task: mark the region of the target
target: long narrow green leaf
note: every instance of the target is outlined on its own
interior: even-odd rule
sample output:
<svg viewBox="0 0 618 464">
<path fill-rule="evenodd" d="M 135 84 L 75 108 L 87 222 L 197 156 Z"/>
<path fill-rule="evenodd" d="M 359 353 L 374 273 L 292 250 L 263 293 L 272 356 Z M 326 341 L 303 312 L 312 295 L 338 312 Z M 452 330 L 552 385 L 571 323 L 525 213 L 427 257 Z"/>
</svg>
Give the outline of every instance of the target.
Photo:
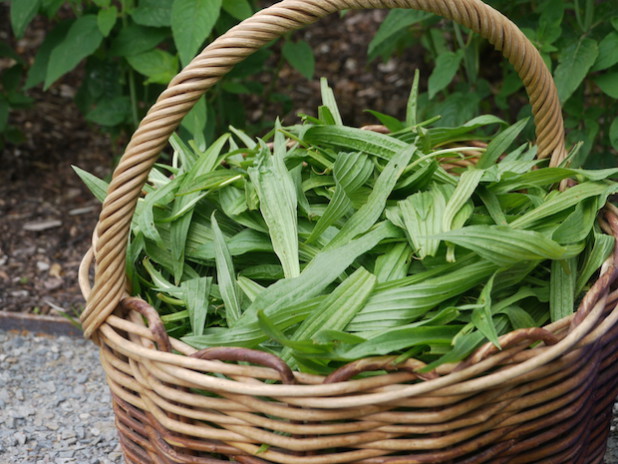
<svg viewBox="0 0 618 464">
<path fill-rule="evenodd" d="M 562 244 L 576 243 L 585 240 L 592 230 L 596 220 L 597 214 L 597 202 L 595 198 L 589 198 L 576 205 L 575 209 L 555 230 L 552 235 L 552 239 Z"/>
<path fill-rule="evenodd" d="M 238 256 L 252 252 L 273 252 L 272 244 L 266 235 L 250 229 L 244 229 L 226 241 L 226 245 L 231 256 Z M 199 247 L 187 249 L 187 255 L 193 259 L 206 260 L 210 260 L 215 259 L 215 245 L 213 241 L 207 241 L 202 243 Z"/>
<path fill-rule="evenodd" d="M 191 221 L 193 210 L 189 210 L 178 219 L 171 223 L 169 247 L 174 264 L 173 269 L 174 278 L 176 282 L 180 282 L 183 273 L 185 256 L 185 249 L 186 241 Z M 180 202 L 175 202 L 173 208 L 181 207 Z"/>
<path fill-rule="evenodd" d="M 93 195 L 102 203 L 107 195 L 108 183 L 85 171 L 76 166 L 71 166 L 75 172 L 80 178 L 88 188 Z"/>
<path fill-rule="evenodd" d="M 356 271 L 326 297 L 319 311 L 313 313 L 297 328 L 292 337 L 293 340 L 311 339 L 316 333 L 326 327 L 332 330 L 343 330 L 362 307 L 371 293 L 377 280 L 375 276 L 361 267 Z"/>
<path fill-rule="evenodd" d="M 340 153 L 337 157 L 333 166 L 333 176 L 336 183 L 342 186 L 347 195 L 351 195 L 364 185 L 370 178 L 374 171 L 374 166 L 369 157 L 359 152 L 352 153 Z"/>
<path fill-rule="evenodd" d="M 260 327 L 256 313 L 252 321 L 242 324 L 238 324 L 231 328 L 214 327 L 205 329 L 203 336 L 187 336 L 182 338 L 183 341 L 196 348 L 201 349 L 213 346 L 237 346 L 253 348 L 263 341 L 267 340 L 268 337 Z M 265 309 L 263 312 L 276 326 L 280 330 L 284 330 L 300 322 L 306 318 L 306 316 L 317 309 L 325 297 L 323 296 L 278 308 Z"/>
<path fill-rule="evenodd" d="M 614 248 L 615 244 L 615 238 L 608 235 L 595 233 L 594 236 L 594 243 L 591 251 L 587 256 L 577 277 L 575 294 L 578 295 L 584 288 L 592 276 L 602 265 L 608 257 Z"/>
<path fill-rule="evenodd" d="M 217 273 L 217 281 L 225 307 L 225 313 L 228 326 L 232 327 L 238 320 L 241 316 L 240 298 L 239 297 L 234 268 L 231 256 L 225 242 L 225 238 L 220 229 L 214 213 L 212 214 L 211 221 L 214 235 L 215 257 Z"/>
<path fill-rule="evenodd" d="M 500 348 L 497 331 L 492 318 L 492 309 L 491 311 L 492 301 L 491 294 L 493 287 L 493 282 L 496 275 L 494 273 L 483 288 L 477 302 L 478 308 L 473 309 L 471 319 L 471 321 L 476 328 L 489 340 L 497 347 Z"/>
<path fill-rule="evenodd" d="M 313 212 L 311 206 L 305 193 L 302 186 L 303 166 L 304 165 L 300 164 L 294 168 L 290 170 L 290 175 L 292 179 L 295 189 L 297 200 L 298 205 L 299 215 L 303 215 L 306 217 L 313 217 Z"/>
<path fill-rule="evenodd" d="M 350 276 L 331 293 L 325 299 L 319 310 L 309 315 L 294 332 L 290 340 L 295 341 L 311 340 L 315 334 L 326 327 L 332 330 L 343 330 L 363 306 L 371 293 L 377 280 L 375 276 L 361 267 Z M 283 349 L 282 358 L 287 361 L 291 359 L 293 352 L 289 349 Z"/>
<path fill-rule="evenodd" d="M 493 115 L 481 115 L 467 122 L 461 126 L 453 127 L 434 127 L 426 129 L 426 137 L 429 145 L 434 147 L 459 141 L 476 140 L 483 138 L 482 135 L 473 133 L 476 129 L 487 125 L 496 124 L 506 125 L 505 121 Z"/>
<path fill-rule="evenodd" d="M 406 126 L 411 127 L 417 125 L 418 99 L 418 92 L 420 76 L 420 73 L 418 69 L 415 70 L 412 86 L 406 107 L 406 118 L 405 120 Z"/>
<path fill-rule="evenodd" d="M 415 252 L 421 260 L 428 256 L 435 256 L 441 241 L 435 237 L 443 232 L 442 225 L 442 219 L 444 215 L 446 205 L 446 201 L 442 191 L 438 188 L 434 188 L 429 191 L 415 193 L 405 200 L 398 203 L 401 213 L 401 217 L 409 240 Z"/>
<path fill-rule="evenodd" d="M 238 276 L 237 281 L 238 287 L 240 288 L 250 301 L 254 301 L 260 293 L 262 293 L 265 289 L 265 287 L 250 279 L 244 276 Z"/>
<path fill-rule="evenodd" d="M 459 268 L 457 266 L 455 271 L 408 285 L 394 285 L 396 281 L 390 282 L 386 285 L 379 285 L 362 310 L 357 314 L 348 327 L 351 332 L 362 332 L 406 324 L 421 317 L 428 311 L 449 299 L 463 293 L 486 280 L 489 275 L 496 271 L 496 266 L 486 261 L 482 261 Z"/>
<path fill-rule="evenodd" d="M 217 165 L 222 150 L 224 146 L 230 139 L 230 134 L 224 134 L 216 140 L 204 151 L 197 154 L 197 158 L 194 165 L 192 167 L 193 177 L 192 175 L 193 180 L 199 176 L 213 171 Z"/>
<path fill-rule="evenodd" d="M 539 288 L 534 289 L 530 287 L 519 287 L 513 295 L 503 298 L 492 304 L 492 314 L 495 315 L 501 313 L 504 309 L 513 305 L 527 298 L 535 297 L 535 298 L 539 299 Z M 504 290 L 505 287 L 501 288 L 496 284 L 501 282 L 503 278 L 504 272 L 500 272 L 498 275 L 498 282 L 494 282 L 493 291 L 499 292 Z M 545 283 L 545 287 L 549 287 L 549 282 Z"/>
<path fill-rule="evenodd" d="M 537 325 L 533 318 L 522 308 L 518 306 L 509 306 L 500 311 L 500 314 L 503 314 L 507 316 L 513 329 L 516 330 L 526 328 L 531 328 Z"/>
<path fill-rule="evenodd" d="M 328 245 L 329 249 L 345 243 L 370 229 L 382 215 L 386 202 L 396 183 L 399 177 L 402 173 L 416 150 L 416 147 L 411 145 L 398 153 L 390 160 L 376 181 L 373 189 L 368 198 L 366 203 L 353 215 L 348 220 L 339 232 Z"/>
<path fill-rule="evenodd" d="M 229 217 L 233 217 L 239 215 L 248 210 L 248 207 L 246 199 L 245 191 L 238 188 L 232 185 L 229 185 L 219 190 L 218 198 L 220 205 L 224 212 Z"/>
<path fill-rule="evenodd" d="M 529 171 L 528 165 L 519 175 L 506 178 L 495 184 L 490 185 L 489 188 L 497 193 L 503 193 L 528 188 L 545 186 L 557 183 L 564 179 L 571 178 L 578 178 L 593 181 L 600 181 L 618 175 L 618 169 L 591 170 L 571 169 L 559 167 L 546 168 L 532 171 Z M 499 166 L 503 165 L 505 161 L 502 161 Z"/>
<path fill-rule="evenodd" d="M 520 190 L 525 188 L 538 187 L 549 185 L 559 182 L 564 179 L 571 177 L 575 174 L 575 171 L 564 168 L 552 167 L 523 173 L 503 180 L 495 184 L 489 185 L 489 189 L 497 194 Z"/>
<path fill-rule="evenodd" d="M 367 156 L 357 152 L 355 153 L 340 153 L 337 158 L 333 166 L 333 174 L 335 181 L 336 188 L 330 202 L 315 226 L 307 240 L 308 243 L 312 243 L 329 227 L 346 214 L 347 211 L 352 207 L 352 203 L 349 197 L 355 193 L 370 177 L 373 172 L 374 166 Z"/>
<path fill-rule="evenodd" d="M 136 222 L 139 229 L 145 237 L 157 243 L 161 243 L 162 239 L 156 224 L 153 211 L 156 206 L 163 206 L 168 204 L 173 201 L 175 193 L 182 179 L 178 177 L 159 188 L 148 194 L 144 200 L 140 208 L 141 213 L 138 217 Z"/>
<path fill-rule="evenodd" d="M 455 342 L 452 348 L 446 354 L 435 361 L 432 362 L 419 371 L 423 372 L 430 372 L 442 364 L 458 362 L 464 359 L 483 343 L 486 341 L 485 336 L 479 331 L 475 331 L 461 336 L 458 335 L 454 337 Z M 505 317 L 499 317 L 495 319 L 496 330 L 500 335 L 505 331 L 508 325 L 508 319 Z"/>
<path fill-rule="evenodd" d="M 407 129 L 404 125 L 400 120 L 396 118 L 377 111 L 371 110 L 365 110 L 365 111 L 378 119 L 380 123 L 384 126 L 391 132 L 396 132 L 401 131 Z"/>
<path fill-rule="evenodd" d="M 197 158 L 197 156 L 188 146 L 181 138 L 178 134 L 174 133 L 169 139 L 169 143 L 174 150 L 174 161 L 173 165 L 176 167 L 180 166 L 183 172 L 190 171 Z"/>
<path fill-rule="evenodd" d="M 501 207 L 498 197 L 494 192 L 488 189 L 484 188 L 479 188 L 476 193 L 480 196 L 479 197 L 485 206 L 489 214 L 497 226 L 498 225 L 507 225 L 507 221 L 504 212 Z"/>
<path fill-rule="evenodd" d="M 485 169 L 496 163 L 500 156 L 506 152 L 509 147 L 524 128 L 529 120 L 526 118 L 509 127 L 492 139 L 477 164 L 478 169 Z"/>
<path fill-rule="evenodd" d="M 335 355 L 337 359 L 350 361 L 359 359 L 370 356 L 384 355 L 414 346 L 432 344 L 440 344 L 449 345 L 460 328 L 456 326 L 448 326 L 425 326 L 406 328 L 395 328 L 385 332 L 374 338 L 348 348 L 343 348 L 336 349 Z"/>
<path fill-rule="evenodd" d="M 575 284 L 576 280 L 576 259 L 572 258 L 567 260 L 557 261 L 553 261 L 551 267 L 550 290 L 550 311 L 552 323 L 574 313 Z"/>
<path fill-rule="evenodd" d="M 257 143 L 243 131 L 232 126 L 231 127 L 230 125 L 229 130 L 235 135 L 244 143 L 246 147 L 250 149 L 254 149 L 257 145 Z"/>
<path fill-rule="evenodd" d="M 170 238 L 169 247 L 175 263 L 174 268 L 174 278 L 178 283 L 182 276 L 187 238 L 193 214 L 193 209 L 197 203 L 206 193 L 196 192 L 178 197 L 173 203 L 171 214 L 168 220 L 172 221 L 170 229 Z M 185 145 L 176 140 L 175 145 L 176 149 L 184 152 L 182 156 L 186 160 L 185 167 L 189 169 L 177 188 L 181 191 L 187 190 L 188 186 L 197 178 L 211 172 L 224 145 L 229 138 L 228 133 L 218 139 L 203 153 L 198 157 Z"/>
<path fill-rule="evenodd" d="M 407 243 L 400 243 L 394 245 L 383 254 L 377 257 L 375 264 L 374 272 L 377 278 L 378 282 L 384 282 L 401 279 L 407 275 L 407 271 L 409 267 L 409 261 L 412 251 Z"/>
<path fill-rule="evenodd" d="M 208 310 L 208 298 L 210 294 L 210 290 L 212 283 L 212 277 L 201 277 L 182 282 L 181 288 L 184 292 L 184 298 L 189 314 L 189 318 L 193 335 L 199 336 L 203 334 Z"/>
<path fill-rule="evenodd" d="M 451 230 L 453 221 L 456 215 L 460 212 L 464 205 L 471 197 L 478 185 L 483 175 L 484 171 L 479 169 L 469 169 L 460 176 L 459 181 L 454 191 L 448 201 L 445 208 L 442 223 L 442 229 L 444 232 Z"/>
<path fill-rule="evenodd" d="M 330 350 L 330 346 L 320 345 L 316 344 L 312 341 L 302 340 L 297 341 L 288 338 L 264 312 L 260 310 L 257 314 L 258 320 L 258 324 L 261 330 L 269 337 L 282 345 L 285 353 L 281 356 L 287 364 L 294 368 L 296 367 L 293 358 L 288 354 L 294 350 L 305 355 L 310 354 L 314 355 L 316 354 L 327 355 Z"/>
<path fill-rule="evenodd" d="M 356 151 L 376 156 L 383 159 L 389 159 L 396 153 L 406 148 L 408 144 L 386 135 L 374 132 L 343 126 L 312 126 L 304 134 L 303 141 L 307 143 L 315 144 L 319 146 L 335 146 L 350 151 Z"/>
<path fill-rule="evenodd" d="M 616 192 L 616 186 L 610 187 L 604 183 L 590 182 L 577 185 L 557 194 L 536 208 L 511 222 L 510 226 L 514 228 L 528 228 L 532 226 L 540 220 L 565 210 L 576 205 L 586 199 L 595 196 L 605 198 L 610 194 Z"/>
<path fill-rule="evenodd" d="M 344 126 L 312 126 L 304 133 L 303 141 L 307 143 L 314 144 L 321 147 L 328 146 L 338 147 L 350 151 L 357 151 L 376 156 L 383 159 L 389 160 L 397 153 L 406 148 L 409 144 L 393 137 L 370 131 Z M 435 173 L 436 178 L 441 181 L 447 183 L 454 183 L 453 177 L 441 168 L 438 168 Z M 423 167 L 433 162 L 432 158 L 424 159 L 420 166 Z"/>
<path fill-rule="evenodd" d="M 242 174 L 235 170 L 230 169 L 228 170 L 217 170 L 204 174 L 198 176 L 194 178 L 180 189 L 177 194 L 179 196 L 189 195 L 201 191 L 218 189 L 244 178 Z"/>
<path fill-rule="evenodd" d="M 323 105 L 328 108 L 334 120 L 336 125 L 342 126 L 343 124 L 342 119 L 337 106 L 333 91 L 329 86 L 326 78 L 321 78 L 320 83 L 321 89 L 321 93 Z"/>
<path fill-rule="evenodd" d="M 248 170 L 249 176 L 256 189 L 260 202 L 260 210 L 266 222 L 273 246 L 273 248 L 283 267 L 286 278 L 294 278 L 300 274 L 300 267 L 298 255 L 297 206 L 296 190 L 290 174 L 285 165 L 281 151 L 285 149 L 285 141 L 276 137 L 276 152 L 274 157 L 266 152 L 262 152 L 259 165 Z M 284 148 L 279 148 L 282 143 Z"/>
<path fill-rule="evenodd" d="M 319 294 L 338 277 L 360 256 L 373 248 L 384 239 L 396 237 L 400 234 L 398 230 L 387 222 L 382 222 L 370 231 L 359 237 L 339 247 L 321 251 L 305 268 L 298 278 L 281 280 L 269 287 L 261 294 L 254 301 L 245 312 L 241 322 L 245 323 L 254 320 L 257 310 L 264 309 L 270 317 L 269 311 L 276 310 L 270 308 L 281 308 L 295 301 L 302 302 Z"/>
<path fill-rule="evenodd" d="M 148 258 L 144 258 L 142 261 L 142 264 L 148 273 L 154 286 L 155 290 L 164 292 L 178 298 L 183 298 L 184 294 L 183 290 L 179 287 L 175 285 L 170 282 L 156 269 Z"/>
<path fill-rule="evenodd" d="M 342 186 L 338 185 L 335 190 L 332 198 L 327 207 L 322 214 L 307 240 L 308 244 L 314 242 L 324 231 L 338 220 L 343 217 L 346 213 L 352 209 L 352 203 L 348 196 L 346 195 Z"/>
<path fill-rule="evenodd" d="M 507 226 L 476 225 L 478 226 L 469 226 L 456 230 L 440 234 L 437 237 L 454 243 L 475 252 L 485 259 L 494 263 L 499 266 L 509 266 L 522 261 L 550 259 L 561 259 L 567 256 L 567 249 L 538 232 L 532 231 L 517 230 Z"/>
</svg>

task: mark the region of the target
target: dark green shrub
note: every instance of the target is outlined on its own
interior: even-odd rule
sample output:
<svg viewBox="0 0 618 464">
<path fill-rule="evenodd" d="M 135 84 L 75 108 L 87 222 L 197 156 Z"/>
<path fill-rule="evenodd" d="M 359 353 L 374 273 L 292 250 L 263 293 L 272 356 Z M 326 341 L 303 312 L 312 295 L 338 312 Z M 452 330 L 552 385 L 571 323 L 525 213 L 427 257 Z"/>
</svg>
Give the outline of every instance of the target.
<svg viewBox="0 0 618 464">
<path fill-rule="evenodd" d="M 618 2 L 614 0 L 602 2 L 577 0 L 571 3 L 558 0 L 487 0 L 488 3 L 503 13 L 519 26 L 538 49 L 553 73 L 563 106 L 569 143 L 584 142 L 577 156 L 572 161 L 574 165 L 587 164 L 594 167 L 615 165 L 618 145 Z M 521 93 L 522 84 L 510 65 L 493 52 L 490 45 L 476 35 L 455 24 L 425 13 L 408 10 L 392 10 L 370 44 L 368 51 L 370 58 L 387 58 L 414 42 L 421 43 L 434 69 L 428 81 L 426 93 L 420 98 L 431 100 L 427 106 L 428 116 L 440 114 L 444 125 L 456 125 L 481 112 L 491 112 L 498 108 L 504 113 L 517 109 L 520 117 L 529 110 Z"/>
<path fill-rule="evenodd" d="M 255 6 L 252 0 L 14 0 L 10 4 L 10 18 L 14 36 L 20 39 L 37 14 L 46 16 L 53 26 L 37 51 L 33 64 L 27 70 L 25 65 L 6 43 L 0 52 L 13 55 L 17 65 L 2 74 L 4 91 L 0 95 L 0 133 L 8 116 L 9 106 L 17 108 L 16 100 L 27 100 L 23 92 L 41 84 L 45 91 L 59 79 L 85 61 L 85 72 L 75 101 L 87 120 L 115 132 L 133 129 L 166 85 L 181 68 L 189 63 L 205 44 L 254 12 Z M 261 72 L 276 72 L 276 68 L 265 66 L 272 52 L 265 48 L 237 67 L 206 98 L 201 99 L 183 123 L 183 129 L 194 135 L 199 141 L 213 136 L 216 127 L 224 128 L 231 124 L 244 128 L 246 119 L 239 94 L 265 94 L 272 100 L 286 101 L 285 97 L 265 90 L 263 85 L 252 77 Z M 283 46 L 283 58 L 309 79 L 313 74 L 313 55 L 307 43 L 286 41 Z M 11 86 L 5 85 L 4 79 L 10 80 Z M 17 75 L 26 72 L 25 80 Z"/>
</svg>

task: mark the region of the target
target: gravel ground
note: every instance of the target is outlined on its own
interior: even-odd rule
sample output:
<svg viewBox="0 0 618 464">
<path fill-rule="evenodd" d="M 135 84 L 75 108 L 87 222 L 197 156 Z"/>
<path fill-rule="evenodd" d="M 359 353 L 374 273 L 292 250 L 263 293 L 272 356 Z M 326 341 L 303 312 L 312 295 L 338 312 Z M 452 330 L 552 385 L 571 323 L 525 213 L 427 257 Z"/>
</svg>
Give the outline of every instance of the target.
<svg viewBox="0 0 618 464">
<path fill-rule="evenodd" d="M 96 347 L 89 341 L 65 336 L 55 337 L 0 331 L 0 464 L 121 464 L 123 460 L 118 441 L 111 408 L 111 401 Z"/>
<path fill-rule="evenodd" d="M 119 464 L 123 462 L 114 423 L 110 397 L 96 348 L 91 342 L 79 338 L 43 336 L 0 329 L 0 464 Z M 605 464 L 618 464 L 618 425 L 615 416 Z M 613 412 L 618 416 L 618 402 Z"/>
</svg>

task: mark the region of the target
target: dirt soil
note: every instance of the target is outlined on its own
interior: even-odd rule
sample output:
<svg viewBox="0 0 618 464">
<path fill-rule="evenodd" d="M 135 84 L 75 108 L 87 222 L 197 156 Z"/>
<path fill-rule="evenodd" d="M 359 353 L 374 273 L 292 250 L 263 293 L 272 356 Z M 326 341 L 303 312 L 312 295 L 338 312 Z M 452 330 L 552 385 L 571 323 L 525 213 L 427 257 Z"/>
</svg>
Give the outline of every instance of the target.
<svg viewBox="0 0 618 464">
<path fill-rule="evenodd" d="M 125 139 L 115 140 L 85 121 L 72 100 L 80 84 L 81 70 L 77 69 L 44 92 L 38 87 L 29 93 L 36 103 L 31 109 L 12 112 L 10 122 L 25 134 L 26 142 L 16 145 L 7 145 L 0 155 L 3 167 L 0 173 L 0 310 L 41 314 L 67 313 L 78 315 L 84 304 L 77 282 L 78 266 L 89 247 L 100 206 L 72 170 L 73 164 L 102 178 L 110 174 L 114 157 L 120 156 Z M 288 66 L 282 67 L 276 87 L 293 98 L 295 111 L 285 119 L 291 121 L 298 112 L 313 114 L 321 103 L 319 92 L 319 77 L 326 76 L 334 89 L 345 123 L 358 126 L 376 121 L 362 110 L 369 108 L 393 115 L 403 116 L 414 69 L 418 66 L 425 70 L 429 69 L 417 50 L 411 50 L 395 60 L 385 63 L 378 60 L 367 64 L 366 55 L 367 46 L 385 15 L 384 11 L 349 12 L 344 18 L 332 16 L 295 34 L 310 42 L 316 57 L 316 78 L 309 82 Z M 43 37 L 45 23 L 41 22 L 15 45 L 23 58 L 31 60 Z M 274 120 L 276 108 L 265 108 L 258 98 L 246 98 L 247 114 L 252 121 L 262 118 Z M 0 40 L 8 37 L 8 14 L 0 14 Z"/>
</svg>

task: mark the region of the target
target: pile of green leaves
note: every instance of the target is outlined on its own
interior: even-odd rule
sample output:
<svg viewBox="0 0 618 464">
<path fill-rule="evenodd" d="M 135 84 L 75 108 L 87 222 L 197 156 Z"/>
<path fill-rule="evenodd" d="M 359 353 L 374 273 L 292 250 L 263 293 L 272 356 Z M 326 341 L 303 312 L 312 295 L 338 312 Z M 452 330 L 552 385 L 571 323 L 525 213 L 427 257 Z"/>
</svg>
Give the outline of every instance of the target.
<svg viewBox="0 0 618 464">
<path fill-rule="evenodd" d="M 536 148 L 527 143 L 508 151 L 527 121 L 508 126 L 495 116 L 480 116 L 459 127 L 432 127 L 433 121 L 417 121 L 417 78 L 404 121 L 373 112 L 391 131 L 389 135 L 343 126 L 331 89 L 322 81 L 323 103 L 316 118 L 304 116 L 302 125 L 283 128 L 279 125 L 263 139 L 254 140 L 234 128 L 203 151 L 175 136 L 170 140 L 175 150 L 171 166 L 160 165 L 151 172 L 145 195 L 139 202 L 133 222 L 128 257 L 128 272 L 134 291 L 158 309 L 169 333 L 195 347 L 238 346 L 262 349 L 279 355 L 294 368 L 325 374 L 346 362 L 373 355 L 399 354 L 401 359 L 413 356 L 429 363 L 428 370 L 442 363 L 458 361 L 487 340 L 499 346 L 498 336 L 514 329 L 540 326 L 571 314 L 595 273 L 613 249 L 614 239 L 601 231 L 595 218 L 610 194 L 618 191 L 618 185 L 608 180 L 618 169 L 591 171 L 548 166 L 535 159 Z M 77 171 L 101 200 L 107 185 L 82 171 Z M 482 138 L 497 126 L 485 150 L 466 142 Z M 565 179 L 576 179 L 578 184 L 564 191 L 553 188 Z M 471 166 L 459 169 L 456 162 L 472 158 Z M 454 166 L 447 173 L 440 160 Z"/>
</svg>

